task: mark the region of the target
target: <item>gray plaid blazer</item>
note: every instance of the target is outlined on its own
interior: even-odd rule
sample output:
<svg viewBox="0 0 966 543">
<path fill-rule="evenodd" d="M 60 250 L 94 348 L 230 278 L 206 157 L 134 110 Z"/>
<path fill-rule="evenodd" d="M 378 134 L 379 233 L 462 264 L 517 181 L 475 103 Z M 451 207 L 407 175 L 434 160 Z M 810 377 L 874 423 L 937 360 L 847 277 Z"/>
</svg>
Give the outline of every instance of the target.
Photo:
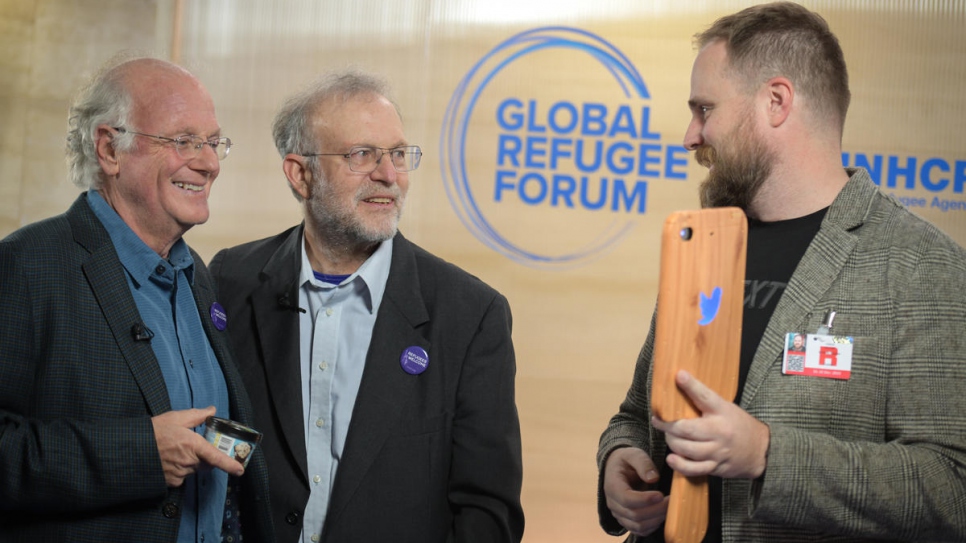
<svg viewBox="0 0 966 543">
<path fill-rule="evenodd" d="M 150 417 L 171 410 L 164 380 L 149 342 L 136 340 L 131 327 L 141 320 L 111 239 L 82 194 L 65 214 L 24 227 L 0 242 L 0 541 L 66 541 L 175 542 L 182 503 L 182 489 L 169 489 L 165 484 Z M 215 293 L 202 259 L 192 251 L 195 265 L 193 292 L 207 334 L 226 377 L 232 415 L 246 423 L 252 419 L 250 404 L 228 353 L 227 338 L 212 325 L 208 312 Z M 250 541 L 273 541 L 274 537 L 268 508 L 267 471 L 263 456 L 255 454 L 242 480 L 242 522 Z"/>
<path fill-rule="evenodd" d="M 864 170 L 848 170 L 851 178 L 832 204 L 819 231 L 798 265 L 757 349 L 742 396 L 741 407 L 771 427 L 771 438 L 766 474 L 755 480 L 725 480 L 723 484 L 723 539 L 728 542 L 881 541 L 966 541 L 966 251 L 937 229 L 909 212 L 895 199 L 880 192 Z M 835 310 L 834 334 L 855 337 L 851 379 L 841 380 L 782 375 L 781 364 L 785 332 L 816 329 L 828 309 Z M 667 450 L 662 434 L 649 426 L 649 398 L 654 324 L 640 354 L 631 389 L 599 441 L 598 468 L 616 447 L 642 447 L 661 467 Z M 598 509 L 602 528 L 615 535 L 624 532 L 609 513 L 599 488 Z M 660 540 L 661 529 L 651 537 Z"/>
</svg>

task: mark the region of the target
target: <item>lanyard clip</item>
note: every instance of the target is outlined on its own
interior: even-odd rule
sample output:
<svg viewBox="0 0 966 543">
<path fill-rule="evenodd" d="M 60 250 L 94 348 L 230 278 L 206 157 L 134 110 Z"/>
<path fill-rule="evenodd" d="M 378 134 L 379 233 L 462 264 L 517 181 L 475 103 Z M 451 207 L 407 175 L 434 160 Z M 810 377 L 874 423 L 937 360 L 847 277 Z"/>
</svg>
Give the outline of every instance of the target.
<svg viewBox="0 0 966 543">
<path fill-rule="evenodd" d="M 818 327 L 817 334 L 820 335 L 828 335 L 833 326 L 833 321 L 836 314 L 835 310 L 829 309 L 826 313 L 822 321 L 822 324 Z"/>
</svg>

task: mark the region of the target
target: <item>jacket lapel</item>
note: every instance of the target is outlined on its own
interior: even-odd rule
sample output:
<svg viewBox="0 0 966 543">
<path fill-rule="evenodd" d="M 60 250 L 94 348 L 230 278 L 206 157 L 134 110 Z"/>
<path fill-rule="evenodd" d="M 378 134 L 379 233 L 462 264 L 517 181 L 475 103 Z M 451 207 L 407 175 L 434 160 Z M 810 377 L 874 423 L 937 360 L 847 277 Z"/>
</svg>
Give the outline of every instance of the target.
<svg viewBox="0 0 966 543">
<path fill-rule="evenodd" d="M 301 265 L 302 226 L 293 230 L 260 272 L 262 284 L 252 292 L 252 310 L 261 350 L 259 358 L 265 365 L 265 374 L 272 402 L 279 417 L 279 426 L 284 440 L 296 460 L 306 481 L 308 476 L 302 404 L 300 336 L 298 279 Z"/>
<path fill-rule="evenodd" d="M 93 213 L 86 200 L 86 195 L 81 195 L 66 213 L 76 242 L 90 253 L 86 261 L 82 263 L 81 267 L 125 360 L 146 401 L 150 414 L 154 416 L 170 410 L 170 402 L 163 376 L 149 341 L 135 341 L 133 328 L 141 319 L 116 252 L 107 232 Z"/>
<path fill-rule="evenodd" d="M 190 250 L 195 263 L 194 279 L 192 287 L 192 292 L 203 328 L 223 374 L 228 389 L 230 414 L 232 419 L 247 425 L 252 423 L 250 411 L 247 407 L 247 401 L 239 401 L 243 397 L 247 397 L 241 385 L 240 377 L 231 360 L 226 331 L 219 331 L 214 325 L 211 313 L 211 307 L 215 301 L 215 290 L 212 285 L 210 276 L 199 255 L 192 250 Z"/>
<path fill-rule="evenodd" d="M 419 332 L 418 327 L 430 320 L 419 286 L 419 277 L 412 245 L 398 233 L 394 239 L 390 271 L 385 294 L 378 312 L 346 443 L 335 481 L 330 503 L 332 504 L 326 520 L 327 527 L 335 523 L 368 471 L 394 427 L 397 419 L 411 399 L 417 379 L 400 369 L 400 357 L 405 349 L 411 346 L 419 346 L 429 352 L 431 345 Z"/>
<path fill-rule="evenodd" d="M 793 331 L 804 331 L 809 322 L 815 320 L 812 315 L 817 305 L 846 264 L 857 243 L 857 238 L 850 232 L 863 224 L 878 189 L 864 173 L 854 174 L 831 205 L 820 229 L 804 254 L 770 320 L 754 357 L 742 395 L 741 406 L 747 409 L 769 372 L 780 371 L 781 357 L 786 333 Z"/>
</svg>

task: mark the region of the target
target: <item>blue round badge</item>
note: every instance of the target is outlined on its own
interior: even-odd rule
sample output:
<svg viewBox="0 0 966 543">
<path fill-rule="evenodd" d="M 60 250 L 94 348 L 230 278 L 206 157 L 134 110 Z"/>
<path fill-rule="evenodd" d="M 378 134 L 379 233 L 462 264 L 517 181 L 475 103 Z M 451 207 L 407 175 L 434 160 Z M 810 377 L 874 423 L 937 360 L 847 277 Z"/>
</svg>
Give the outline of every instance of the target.
<svg viewBox="0 0 966 543">
<path fill-rule="evenodd" d="M 428 366 L 428 353 L 422 348 L 418 346 L 412 346 L 405 349 L 400 358 L 400 363 L 403 370 L 412 375 L 418 375 L 425 371 Z"/>
<path fill-rule="evenodd" d="M 223 307 L 219 302 L 213 302 L 210 307 L 210 316 L 215 327 L 220 331 L 224 331 L 227 326 L 227 315 Z"/>
</svg>

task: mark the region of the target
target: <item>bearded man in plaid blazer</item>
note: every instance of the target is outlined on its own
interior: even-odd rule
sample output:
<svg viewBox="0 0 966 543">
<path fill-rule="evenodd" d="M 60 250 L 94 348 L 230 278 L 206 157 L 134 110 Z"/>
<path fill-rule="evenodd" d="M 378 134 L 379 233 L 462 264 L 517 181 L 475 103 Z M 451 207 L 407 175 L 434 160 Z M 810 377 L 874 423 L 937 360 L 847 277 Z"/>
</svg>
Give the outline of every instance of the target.
<svg viewBox="0 0 966 543">
<path fill-rule="evenodd" d="M 711 172 L 700 188 L 703 206 L 741 206 L 750 218 L 738 398 L 722 398 L 685 371 L 676 375 L 677 383 L 702 414 L 698 418 L 667 421 L 652 417 L 649 400 L 654 325 L 640 354 L 630 391 L 599 441 L 600 481 L 598 508 L 601 526 L 614 536 L 629 531 L 633 541 L 661 541 L 672 469 L 688 476 L 710 476 L 711 502 L 707 541 L 747 542 L 882 541 L 966 541 L 966 312 L 966 252 L 951 239 L 880 191 L 865 170 L 841 168 L 841 138 L 850 95 L 843 53 L 823 18 L 794 3 L 758 5 L 725 17 L 697 36 L 698 54 L 692 71 L 690 104 L 692 119 L 683 142 Z M 838 360 L 851 371 L 829 378 L 782 369 L 787 336 L 798 333 L 810 334 L 810 342 L 843 336 L 851 338 L 851 355 Z M 819 329 L 832 320 L 830 334 Z"/>
</svg>

